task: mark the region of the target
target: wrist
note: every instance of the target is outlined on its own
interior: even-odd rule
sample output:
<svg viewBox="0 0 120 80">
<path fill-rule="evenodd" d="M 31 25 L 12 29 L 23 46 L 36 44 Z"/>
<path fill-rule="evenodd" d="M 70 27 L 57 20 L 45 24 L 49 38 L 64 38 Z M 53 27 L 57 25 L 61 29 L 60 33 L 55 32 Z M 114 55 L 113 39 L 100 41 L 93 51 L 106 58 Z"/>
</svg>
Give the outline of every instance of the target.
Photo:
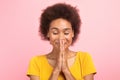
<svg viewBox="0 0 120 80">
<path fill-rule="evenodd" d="M 53 70 L 53 74 L 58 74 L 59 76 L 60 70 L 56 69 L 55 69 Z"/>
<path fill-rule="evenodd" d="M 62 71 L 65 75 L 70 74 L 70 72 L 68 68 L 63 69 Z"/>
<path fill-rule="evenodd" d="M 49 80 L 57 80 L 60 72 L 59 71 L 59 70 L 54 69 Z"/>
</svg>

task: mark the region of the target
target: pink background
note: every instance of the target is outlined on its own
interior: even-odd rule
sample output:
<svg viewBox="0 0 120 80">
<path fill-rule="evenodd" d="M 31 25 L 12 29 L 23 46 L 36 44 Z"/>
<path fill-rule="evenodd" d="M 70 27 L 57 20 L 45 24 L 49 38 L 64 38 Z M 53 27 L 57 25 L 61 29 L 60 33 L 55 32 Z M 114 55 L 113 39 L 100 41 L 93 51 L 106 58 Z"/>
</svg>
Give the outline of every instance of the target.
<svg viewBox="0 0 120 80">
<path fill-rule="evenodd" d="M 45 8 L 49 5 L 53 4 L 57 2 L 64 2 L 72 4 L 73 6 L 77 6 L 80 10 L 80 13 L 82 21 L 81 33 L 77 42 L 71 49 L 78 51 L 78 50 L 85 51 L 89 52 L 92 56 L 96 67 L 97 69 L 97 75 L 95 76 L 95 80 L 120 80 L 120 50 L 120 1 L 118 0 L 0 0 L 0 80 L 29 80 L 29 79 L 26 75 L 26 74 L 28 63 L 31 57 L 42 53 L 46 53 L 50 51 L 51 47 L 47 41 L 42 41 L 38 34 L 39 21 L 39 17 L 42 11 L 41 10 Z"/>
</svg>

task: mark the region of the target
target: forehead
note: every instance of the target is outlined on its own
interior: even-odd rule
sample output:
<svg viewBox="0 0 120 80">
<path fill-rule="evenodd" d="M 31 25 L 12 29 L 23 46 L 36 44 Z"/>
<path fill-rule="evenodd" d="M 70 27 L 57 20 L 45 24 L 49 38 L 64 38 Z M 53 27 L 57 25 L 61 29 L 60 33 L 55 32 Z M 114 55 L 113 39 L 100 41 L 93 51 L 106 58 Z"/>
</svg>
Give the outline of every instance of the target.
<svg viewBox="0 0 120 80">
<path fill-rule="evenodd" d="M 50 29 L 72 29 L 71 23 L 68 21 L 64 19 L 60 18 L 53 20 L 50 24 Z"/>
</svg>

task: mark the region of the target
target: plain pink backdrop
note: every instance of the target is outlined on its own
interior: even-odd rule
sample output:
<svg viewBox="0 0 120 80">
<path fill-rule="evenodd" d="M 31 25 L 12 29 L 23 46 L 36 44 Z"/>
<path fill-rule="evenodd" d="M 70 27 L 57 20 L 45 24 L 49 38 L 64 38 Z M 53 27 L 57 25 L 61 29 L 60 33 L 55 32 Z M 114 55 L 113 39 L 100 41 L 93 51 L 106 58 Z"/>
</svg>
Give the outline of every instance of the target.
<svg viewBox="0 0 120 80">
<path fill-rule="evenodd" d="M 81 51 L 85 51 L 89 52 L 92 56 L 97 70 L 97 75 L 95 76 L 95 80 L 120 80 L 120 50 L 120 1 L 118 0 L 0 0 L 0 80 L 29 80 L 29 79 L 26 75 L 26 73 L 29 61 L 31 57 L 37 55 L 46 53 L 50 51 L 51 49 L 50 43 L 46 41 L 42 41 L 40 37 L 38 36 L 39 18 L 42 11 L 45 8 L 49 5 L 51 5 L 58 2 L 65 2 L 77 7 L 80 11 L 80 14 L 82 21 L 81 33 L 78 40 L 75 45 L 70 48 L 76 51 L 80 50 Z"/>
</svg>

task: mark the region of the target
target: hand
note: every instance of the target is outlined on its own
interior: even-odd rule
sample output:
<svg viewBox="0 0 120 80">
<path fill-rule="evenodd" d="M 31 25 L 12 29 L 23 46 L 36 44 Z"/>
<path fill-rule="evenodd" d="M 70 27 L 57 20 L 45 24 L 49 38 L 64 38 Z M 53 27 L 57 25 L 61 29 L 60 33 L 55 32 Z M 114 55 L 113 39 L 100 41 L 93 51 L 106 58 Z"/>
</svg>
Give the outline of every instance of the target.
<svg viewBox="0 0 120 80">
<path fill-rule="evenodd" d="M 67 61 L 67 56 L 64 54 L 66 53 L 65 50 L 65 41 L 64 40 L 60 40 L 60 53 L 61 55 L 60 56 L 62 60 L 60 61 L 62 61 L 61 70 L 63 73 L 67 68 L 68 70 Z"/>
<path fill-rule="evenodd" d="M 56 60 L 56 64 L 54 70 L 55 72 L 60 73 L 62 68 L 62 57 L 63 59 L 62 55 L 63 57 L 64 45 L 63 46 L 64 42 L 61 40 L 59 40 L 58 44 L 59 42 L 58 46 L 57 44 L 58 48 L 56 48 L 59 54 L 58 55 Z"/>
<path fill-rule="evenodd" d="M 56 63 L 55 69 L 57 69 L 57 71 L 62 72 L 60 71 L 64 72 L 67 68 L 68 70 L 67 61 L 67 56 L 65 54 L 65 41 L 64 40 L 60 40 L 59 45 L 59 50 L 58 48 L 59 52 L 58 57 Z"/>
<path fill-rule="evenodd" d="M 67 62 L 67 58 L 66 53 L 67 55 L 65 48 L 65 41 L 64 40 L 60 40 L 59 45 L 59 50 L 58 48 L 59 52 L 59 53 L 56 63 L 56 65 L 53 72 L 52 77 L 51 75 L 50 80 L 57 80 L 60 73 L 61 71 L 64 75 L 66 80 L 75 80 L 75 79 L 70 72 L 68 66 Z"/>
</svg>

